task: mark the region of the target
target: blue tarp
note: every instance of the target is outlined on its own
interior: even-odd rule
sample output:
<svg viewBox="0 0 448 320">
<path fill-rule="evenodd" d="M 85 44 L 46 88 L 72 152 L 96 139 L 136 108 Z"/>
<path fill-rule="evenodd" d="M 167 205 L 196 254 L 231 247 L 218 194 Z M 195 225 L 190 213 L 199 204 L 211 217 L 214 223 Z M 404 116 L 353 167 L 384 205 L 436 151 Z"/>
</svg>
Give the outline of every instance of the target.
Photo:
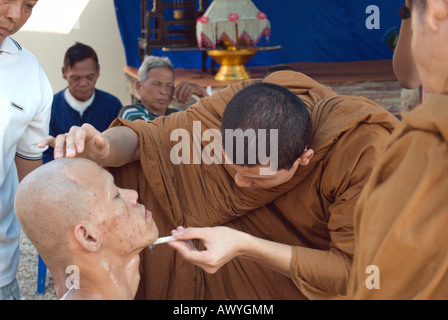
<svg viewBox="0 0 448 320">
<path fill-rule="evenodd" d="M 401 22 L 398 11 L 403 4 L 403 0 L 252 0 L 259 10 L 267 14 L 272 29 L 269 42 L 263 40 L 258 44 L 271 46 L 282 45 L 283 49 L 271 51 L 259 52 L 248 62 L 247 66 L 262 66 L 285 63 L 298 62 L 331 62 L 392 59 L 392 50 L 387 44 L 394 35 L 398 33 Z M 135 67 L 140 67 L 138 40 L 141 34 L 140 7 L 140 0 L 115 0 L 116 14 L 125 50 L 128 65 Z M 168 56 L 176 68 L 191 68 L 200 69 L 202 65 L 202 55 L 200 51 L 186 52 L 164 52 L 158 49 L 153 49 L 152 55 Z M 208 68 L 211 61 L 209 57 L 207 63 Z"/>
</svg>

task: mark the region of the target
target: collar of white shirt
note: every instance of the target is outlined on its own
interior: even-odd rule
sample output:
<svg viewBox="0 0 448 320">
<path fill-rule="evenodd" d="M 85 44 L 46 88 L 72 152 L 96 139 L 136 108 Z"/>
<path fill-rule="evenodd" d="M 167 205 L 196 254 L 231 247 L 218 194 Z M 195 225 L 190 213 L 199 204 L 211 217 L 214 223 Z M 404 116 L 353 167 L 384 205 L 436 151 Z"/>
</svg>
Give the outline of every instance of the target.
<svg viewBox="0 0 448 320">
<path fill-rule="evenodd" d="M 2 52 L 11 53 L 11 54 L 19 52 L 22 48 L 16 41 L 9 37 L 7 37 L 1 42 L 0 43 L 0 52 Z"/>
<path fill-rule="evenodd" d="M 91 105 L 93 101 L 95 96 L 95 91 L 93 94 L 88 100 L 84 101 L 80 101 L 75 98 L 70 92 L 68 87 L 67 87 L 64 92 L 64 96 L 68 104 L 74 109 L 79 112 L 81 116 L 82 116 L 85 110 Z"/>
</svg>

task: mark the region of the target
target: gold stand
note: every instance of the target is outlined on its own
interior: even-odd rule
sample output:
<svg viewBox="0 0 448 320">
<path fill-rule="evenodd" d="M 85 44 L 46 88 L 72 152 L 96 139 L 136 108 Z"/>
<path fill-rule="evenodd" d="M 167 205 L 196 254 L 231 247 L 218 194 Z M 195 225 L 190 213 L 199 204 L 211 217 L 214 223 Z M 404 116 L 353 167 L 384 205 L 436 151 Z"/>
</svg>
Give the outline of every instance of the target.
<svg viewBox="0 0 448 320">
<path fill-rule="evenodd" d="M 180 20 L 184 19 L 184 11 L 182 10 L 175 10 L 173 11 L 174 19 L 176 20 Z"/>
<path fill-rule="evenodd" d="M 208 55 L 216 62 L 221 66 L 218 72 L 215 77 L 215 79 L 220 81 L 235 80 L 244 80 L 250 77 L 246 70 L 244 66 L 257 52 L 257 48 L 246 48 L 240 49 L 233 46 L 223 50 L 207 50 Z"/>
</svg>

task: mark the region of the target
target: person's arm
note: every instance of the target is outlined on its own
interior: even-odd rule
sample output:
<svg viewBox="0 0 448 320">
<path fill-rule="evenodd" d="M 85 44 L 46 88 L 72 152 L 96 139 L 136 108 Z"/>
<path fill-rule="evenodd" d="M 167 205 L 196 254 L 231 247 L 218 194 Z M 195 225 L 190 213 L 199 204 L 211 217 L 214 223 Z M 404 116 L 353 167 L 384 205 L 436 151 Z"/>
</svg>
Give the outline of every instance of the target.
<svg viewBox="0 0 448 320">
<path fill-rule="evenodd" d="M 421 83 L 416 66 L 412 52 L 411 47 L 411 43 L 412 33 L 411 26 L 412 16 L 408 19 L 402 20 L 399 36 L 396 47 L 394 51 L 393 60 L 393 69 L 399 83 L 402 88 L 409 89 L 414 89 L 419 87 Z M 405 0 L 405 4 L 409 7 L 409 0 Z"/>
<path fill-rule="evenodd" d="M 15 158 L 15 162 L 17 170 L 19 181 L 19 182 L 23 180 L 24 177 L 32 171 L 42 165 L 42 159 L 38 160 L 27 160 L 20 157 L 16 155 Z"/>
<path fill-rule="evenodd" d="M 136 133 L 132 129 L 123 126 L 111 128 L 101 133 L 89 124 L 85 124 L 80 127 L 73 126 L 68 133 L 59 135 L 55 137 L 50 136 L 40 142 L 39 147 L 43 148 L 47 145 L 54 146 L 54 159 L 65 157 L 71 158 L 76 157 L 87 158 L 97 163 L 105 166 L 116 167 L 121 166 L 139 159 L 139 139 Z"/>
<path fill-rule="evenodd" d="M 174 248 L 181 254 L 184 259 L 202 268 L 209 273 L 214 273 L 220 269 L 224 264 L 236 257 L 244 257 L 258 262 L 286 276 L 290 276 L 290 269 L 292 250 L 291 246 L 258 238 L 243 232 L 226 227 L 202 228 L 190 228 L 184 229 L 181 227 L 172 232 L 176 239 L 185 241 L 175 241 L 168 244 Z M 206 249 L 207 250 L 198 251 L 191 241 L 189 241 L 195 239 L 201 239 Z"/>
</svg>

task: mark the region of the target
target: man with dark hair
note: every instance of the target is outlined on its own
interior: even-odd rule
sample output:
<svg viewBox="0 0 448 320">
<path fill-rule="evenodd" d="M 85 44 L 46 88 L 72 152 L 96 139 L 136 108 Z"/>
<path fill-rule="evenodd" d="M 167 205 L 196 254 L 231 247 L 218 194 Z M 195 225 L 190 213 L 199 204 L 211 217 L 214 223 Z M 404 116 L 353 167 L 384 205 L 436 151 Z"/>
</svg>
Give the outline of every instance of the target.
<svg viewBox="0 0 448 320">
<path fill-rule="evenodd" d="M 295 163 L 305 150 L 311 139 L 311 118 L 305 104 L 289 90 L 279 85 L 268 83 L 255 83 L 238 92 L 229 102 L 223 114 L 221 125 L 223 144 L 226 155 L 233 164 L 243 164 L 248 167 L 252 167 L 262 164 L 264 157 L 266 161 L 270 154 L 269 160 L 276 160 L 271 165 L 275 170 L 297 170 Z M 252 133 L 257 139 L 244 139 L 244 150 L 237 150 L 238 144 L 233 142 L 235 133 Z M 239 155 L 245 161 L 237 163 Z M 251 156 L 256 156 L 254 162 L 250 162 Z M 254 102 L 253 97 L 259 97 Z"/>
<path fill-rule="evenodd" d="M 271 242 L 282 247 L 270 246 L 263 247 L 270 253 L 279 254 L 286 259 L 270 258 L 282 266 L 254 262 L 243 257 L 230 260 L 214 274 L 209 274 L 182 259 L 180 253 L 167 246 L 158 247 L 153 255 L 146 250 L 142 254 L 142 277 L 136 299 L 313 299 L 333 298 L 345 295 L 354 251 L 353 218 L 354 207 L 360 193 L 398 120 L 378 105 L 364 98 L 337 95 L 331 90 L 300 73 L 289 71 L 278 71 L 265 78 L 243 81 L 229 86 L 210 97 L 203 98 L 184 112 L 179 112 L 147 122 L 117 119 L 107 131 L 100 133 L 90 125 L 72 128 L 68 134 L 44 139 L 39 146 L 55 145 L 55 157 L 86 157 L 108 168 L 120 187 L 137 190 L 141 200 L 153 213 L 162 237 L 178 227 L 204 227 L 225 226 Z M 289 164 L 282 169 L 270 167 L 267 157 L 254 166 L 223 161 L 206 162 L 204 157 L 213 154 L 215 161 L 222 153 L 221 121 L 226 108 L 239 91 L 245 99 L 236 103 L 247 109 L 234 112 L 232 116 L 241 118 L 240 126 L 250 129 L 254 117 L 259 117 L 259 126 L 269 125 L 270 136 L 270 153 L 275 157 L 275 143 L 282 144 L 277 150 L 292 150 L 296 140 L 302 140 L 292 153 L 293 165 Z M 287 126 L 308 127 L 311 119 L 311 141 L 308 134 L 295 136 L 297 127 L 288 138 Z M 174 163 L 171 157 L 174 149 L 189 153 L 184 162 Z M 310 116 L 301 120 L 295 109 L 304 110 L 302 100 Z M 210 241 L 206 238 L 198 244 L 200 250 L 209 248 Z M 225 241 L 217 241 L 217 246 L 226 247 Z M 275 130 L 283 137 L 275 140 Z M 180 143 L 186 148 L 176 149 Z"/>
<path fill-rule="evenodd" d="M 222 117 L 221 128 L 223 150 L 227 164 L 235 170 L 234 181 L 240 188 L 269 189 L 287 182 L 292 178 L 300 165 L 306 166 L 315 152 L 307 147 L 311 140 L 312 123 L 310 114 L 305 104 L 300 98 L 284 87 L 270 83 L 254 83 L 241 90 L 229 101 Z M 232 228 L 222 226 L 213 228 L 187 228 L 180 227 L 172 232 L 180 241 L 172 242 L 168 245 L 178 250 L 184 259 L 201 267 L 209 273 L 215 273 L 227 262 L 238 256 L 243 256 L 269 267 L 285 276 L 289 276 L 292 254 L 291 246 L 259 238 Z M 198 251 L 189 240 L 202 239 L 207 250 Z M 265 134 L 259 134 L 261 130 L 266 130 Z M 253 131 L 253 135 L 245 134 Z M 237 143 L 244 140 L 244 144 Z"/>
<path fill-rule="evenodd" d="M 97 55 L 93 48 L 82 43 L 76 42 L 73 46 L 68 49 L 64 57 L 62 72 L 63 77 L 68 83 L 68 87 L 54 95 L 50 125 L 50 134 L 54 136 L 68 131 L 74 125 L 79 126 L 85 123 L 91 123 L 97 130 L 102 131 L 106 130 L 113 120 L 117 117 L 122 105 L 118 98 L 109 93 L 95 88 L 98 79 L 100 75 L 100 66 Z M 43 162 L 46 163 L 54 159 L 53 154 L 53 148 L 50 147 L 44 154 Z"/>
</svg>

